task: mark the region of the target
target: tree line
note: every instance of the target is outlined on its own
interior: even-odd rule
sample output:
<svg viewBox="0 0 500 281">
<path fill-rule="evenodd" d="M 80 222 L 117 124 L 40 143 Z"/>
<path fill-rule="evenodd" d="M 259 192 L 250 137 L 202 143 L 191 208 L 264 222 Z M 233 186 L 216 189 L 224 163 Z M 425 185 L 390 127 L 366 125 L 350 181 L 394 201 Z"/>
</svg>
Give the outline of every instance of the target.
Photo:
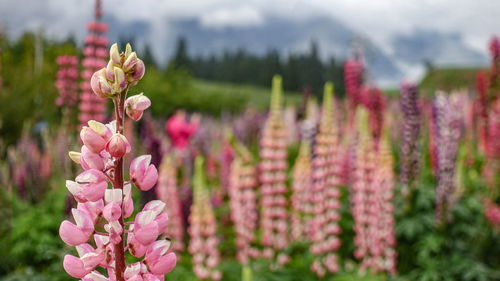
<svg viewBox="0 0 500 281">
<path fill-rule="evenodd" d="M 255 85 L 268 87 L 274 74 L 282 75 L 284 89 L 288 91 L 312 91 L 316 96 L 321 96 L 324 83 L 331 80 L 335 85 L 336 94 L 344 93 L 343 61 L 339 61 L 332 57 L 325 61 L 321 60 L 316 42 L 312 41 L 309 50 L 304 53 L 295 53 L 285 57 L 276 50 L 269 50 L 265 55 L 256 55 L 242 48 L 232 51 L 227 50 L 219 54 L 213 54 L 206 56 L 190 56 L 188 50 L 188 43 L 185 38 L 180 37 L 177 42 L 175 51 L 169 63 L 169 69 L 187 69 L 194 77 L 206 80 Z"/>
</svg>

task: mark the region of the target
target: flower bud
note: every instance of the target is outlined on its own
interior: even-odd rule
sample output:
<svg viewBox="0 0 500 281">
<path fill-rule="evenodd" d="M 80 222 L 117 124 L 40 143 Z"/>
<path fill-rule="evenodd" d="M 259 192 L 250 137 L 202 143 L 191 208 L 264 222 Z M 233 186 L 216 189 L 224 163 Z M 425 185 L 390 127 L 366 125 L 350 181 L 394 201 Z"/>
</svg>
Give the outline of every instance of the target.
<svg viewBox="0 0 500 281">
<path fill-rule="evenodd" d="M 127 72 L 133 68 L 136 64 L 138 59 L 136 53 L 137 52 L 132 52 L 126 59 L 123 65 L 123 69 L 126 73 Z"/>
<path fill-rule="evenodd" d="M 107 65 L 105 69 L 105 75 L 106 79 L 111 81 L 115 81 L 114 66 L 113 62 L 114 61 L 110 60 Z"/>
<path fill-rule="evenodd" d="M 115 43 L 111 46 L 110 51 L 110 58 L 115 65 L 120 65 L 121 63 L 121 57 L 118 50 L 118 46 L 117 43 Z"/>
<path fill-rule="evenodd" d="M 118 94 L 120 93 L 125 89 L 127 85 L 127 81 L 125 75 L 125 74 L 122 69 L 118 67 L 114 67 L 113 69 L 114 73 L 114 78 L 115 78 L 112 91 L 113 94 Z"/>
<path fill-rule="evenodd" d="M 68 154 L 71 160 L 77 164 L 80 164 L 81 158 L 81 153 L 73 151 L 70 151 Z"/>
<path fill-rule="evenodd" d="M 143 114 L 144 110 L 145 110 L 151 105 L 151 101 L 147 97 L 142 94 L 144 93 L 139 93 L 141 94 L 135 95 L 130 97 L 125 101 L 126 113 L 129 117 L 135 121 L 139 121 L 141 118 Z"/>
<path fill-rule="evenodd" d="M 131 55 L 132 51 L 132 48 L 129 42 L 128 44 L 127 42 L 124 55 L 126 59 L 127 58 Z"/>
<path fill-rule="evenodd" d="M 145 66 L 142 60 L 138 59 L 135 65 L 131 70 L 131 74 L 127 76 L 127 78 L 131 85 L 136 85 L 139 80 L 141 80 L 144 75 L 145 71 Z"/>
<path fill-rule="evenodd" d="M 103 98 L 107 98 L 111 93 L 111 88 L 109 84 L 106 79 L 106 70 L 107 69 L 103 68 L 92 75 L 90 83 L 93 91 L 97 96 Z"/>
<path fill-rule="evenodd" d="M 107 144 L 105 150 L 109 152 L 111 156 L 118 158 L 120 158 L 131 151 L 131 146 L 126 138 L 126 137 L 121 134 L 117 133 L 115 133 L 110 139 Z"/>
</svg>

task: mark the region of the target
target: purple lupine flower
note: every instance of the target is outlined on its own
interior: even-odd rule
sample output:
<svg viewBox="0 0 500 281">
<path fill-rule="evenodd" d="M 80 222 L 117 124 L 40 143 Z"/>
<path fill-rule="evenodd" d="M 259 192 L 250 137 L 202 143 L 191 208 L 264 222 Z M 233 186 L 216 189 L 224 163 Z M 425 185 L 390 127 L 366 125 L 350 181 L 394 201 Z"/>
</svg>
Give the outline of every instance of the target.
<svg viewBox="0 0 500 281">
<path fill-rule="evenodd" d="M 401 157 L 401 175 L 400 173 L 401 181 L 408 192 L 408 187 L 412 187 L 419 174 L 420 164 L 420 152 L 419 141 L 421 125 L 421 109 L 418 102 L 418 92 L 416 84 L 409 82 L 403 82 L 401 89 L 400 105 L 403 116 L 402 132 Z"/>
<path fill-rule="evenodd" d="M 434 103 L 436 115 L 435 121 L 436 125 L 437 178 L 436 201 L 436 220 L 438 224 L 442 222 L 443 215 L 446 215 L 447 220 L 451 222 L 452 216 L 451 212 L 455 202 L 455 179 L 454 175 L 459 145 L 459 141 L 463 131 L 464 121 L 463 110 L 463 96 L 457 94 L 453 94 L 449 96 L 443 92 L 437 92 Z"/>
</svg>

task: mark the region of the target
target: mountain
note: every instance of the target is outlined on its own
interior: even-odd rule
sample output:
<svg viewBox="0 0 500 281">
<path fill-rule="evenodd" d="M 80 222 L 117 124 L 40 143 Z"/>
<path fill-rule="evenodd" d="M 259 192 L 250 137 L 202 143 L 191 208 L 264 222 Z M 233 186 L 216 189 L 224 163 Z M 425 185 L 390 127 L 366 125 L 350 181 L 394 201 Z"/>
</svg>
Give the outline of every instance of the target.
<svg viewBox="0 0 500 281">
<path fill-rule="evenodd" d="M 324 59 L 333 56 L 340 61 L 350 56 L 352 41 L 358 37 L 356 33 L 342 23 L 326 17 L 320 17 L 302 21 L 294 21 L 278 18 L 268 18 L 264 23 L 257 26 L 239 27 L 207 28 L 203 26 L 196 20 L 188 20 L 172 22 L 171 27 L 174 37 L 182 35 L 187 39 L 190 55 L 207 55 L 215 53 L 221 53 L 225 50 L 235 50 L 242 48 L 256 54 L 263 54 L 271 49 L 275 49 L 285 56 L 291 53 L 308 51 L 311 41 L 315 41 L 319 48 L 320 56 Z M 370 77 L 377 81 L 384 80 L 397 80 L 401 78 L 402 74 L 389 57 L 379 48 L 367 39 L 364 39 L 365 48 L 369 53 L 366 61 L 369 71 Z"/>
<path fill-rule="evenodd" d="M 384 50 L 378 46 L 366 36 L 362 37 L 354 30 L 345 24 L 330 17 L 322 16 L 300 20 L 293 20 L 267 16 L 261 24 L 246 26 L 207 27 L 196 19 L 172 20 L 165 22 L 158 22 L 138 21 L 123 23 L 112 17 L 104 18 L 111 28 L 109 34 L 115 34 L 117 38 L 109 38 L 113 41 L 126 38 L 133 38 L 139 46 L 150 44 L 158 61 L 165 63 L 172 55 L 179 35 L 187 39 L 188 51 L 191 56 L 205 56 L 213 54 L 220 54 L 227 50 L 236 50 L 242 48 L 254 54 L 263 54 L 270 50 L 278 50 L 282 56 L 297 52 L 308 52 L 312 40 L 318 44 L 320 56 L 324 59 L 333 56 L 338 60 L 342 60 L 350 56 L 353 40 L 361 38 L 365 55 L 369 79 L 383 86 L 396 86 L 403 77 L 417 78 L 422 76 L 426 62 L 439 66 L 444 65 L 448 66 L 453 65 L 481 66 L 487 63 L 486 55 L 467 46 L 458 34 L 421 30 L 416 30 L 409 34 L 400 34 L 393 37 L 389 45 L 391 50 Z"/>
</svg>

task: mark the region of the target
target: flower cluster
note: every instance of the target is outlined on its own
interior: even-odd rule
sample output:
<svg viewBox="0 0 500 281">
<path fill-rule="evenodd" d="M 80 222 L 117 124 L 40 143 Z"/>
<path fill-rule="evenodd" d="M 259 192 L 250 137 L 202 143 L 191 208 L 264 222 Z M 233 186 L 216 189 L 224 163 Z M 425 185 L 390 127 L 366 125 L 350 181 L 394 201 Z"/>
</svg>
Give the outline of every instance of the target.
<svg viewBox="0 0 500 281">
<path fill-rule="evenodd" d="M 401 93 L 400 104 L 403 115 L 401 152 L 401 181 L 405 186 L 405 188 L 411 187 L 418 176 L 420 164 L 420 156 L 419 141 L 421 125 L 421 109 L 418 103 L 418 93 L 417 86 L 410 82 L 403 82 L 401 89 Z M 407 188 L 405 192 L 409 191 Z"/>
<path fill-rule="evenodd" d="M 164 234 L 168 237 L 173 238 L 172 250 L 178 253 L 184 250 L 183 238 L 184 234 L 184 226 L 180 199 L 177 187 L 177 171 L 172 155 L 164 155 L 159 171 L 159 176 L 156 190 L 157 198 L 166 204 L 165 212 L 170 214 L 168 227 L 164 230 Z"/>
<path fill-rule="evenodd" d="M 287 199 L 285 195 L 287 191 L 286 181 L 287 177 L 286 171 L 287 167 L 287 134 L 282 115 L 282 81 L 280 76 L 274 76 L 272 86 L 271 105 L 270 114 L 264 125 L 260 142 L 260 156 L 262 160 L 259 167 L 260 171 L 259 179 L 261 184 L 260 189 L 260 193 L 261 197 L 260 202 L 261 209 L 260 218 L 260 225 L 262 230 L 261 239 L 261 243 L 264 247 L 262 254 L 265 258 L 273 259 L 276 255 L 277 261 L 282 264 L 287 262 L 287 256 L 279 252 L 285 249 L 288 244 L 288 228 Z"/>
<path fill-rule="evenodd" d="M 319 131 L 316 137 L 316 144 L 313 151 L 315 155 L 312 162 L 312 186 L 309 198 L 312 205 L 311 213 L 314 216 L 310 219 L 308 236 L 313 243 L 310 247 L 310 252 L 317 257 L 310 268 L 320 277 L 324 276 L 327 271 L 331 273 L 337 272 L 339 269 L 335 252 L 340 246 L 341 242 L 338 236 L 341 230 L 338 224 L 340 217 L 338 211 L 340 207 L 340 196 L 338 171 L 339 165 L 337 152 L 339 141 L 339 137 L 333 114 L 333 84 L 329 82 L 325 84 L 322 113 L 320 122 Z"/>
<path fill-rule="evenodd" d="M 373 183 L 373 179 L 376 166 L 376 155 L 373 141 L 369 130 L 368 121 L 368 114 L 366 110 L 362 108 L 358 108 L 356 115 L 358 142 L 356 150 L 355 162 L 353 168 L 353 177 L 350 189 L 351 208 L 354 221 L 354 230 L 356 234 L 354 240 L 356 247 L 354 254 L 356 258 L 362 260 L 362 265 L 369 266 L 372 259 L 370 249 L 371 244 L 376 242 L 376 234 L 369 231 L 377 228 L 377 219 L 375 216 L 378 212 L 378 204 L 375 191 L 377 188 Z"/>
<path fill-rule="evenodd" d="M 241 144 L 234 139 L 233 144 L 235 151 L 235 158 L 232 163 L 230 174 L 230 185 L 229 190 L 231 217 L 234 224 L 236 235 L 235 242 L 237 247 L 237 251 L 236 255 L 239 262 L 245 265 L 249 263 L 250 258 L 255 258 L 259 255 L 258 250 L 251 245 L 255 242 L 255 232 L 257 224 L 258 216 L 257 200 L 255 190 L 257 183 L 256 168 L 253 162 L 251 153 Z"/>
<path fill-rule="evenodd" d="M 78 256 L 65 255 L 63 265 L 69 275 L 86 281 L 119 280 L 163 280 L 165 274 L 171 271 L 176 263 L 175 253 L 168 253 L 171 241 L 163 239 L 156 240 L 166 227 L 168 222 L 168 216 L 164 213 L 165 203 L 159 200 L 149 201 L 133 220 L 125 221 L 133 215 L 132 183 L 141 190 L 150 190 L 156 183 L 158 174 L 155 166 L 150 164 L 151 155 L 139 156 L 131 162 L 129 171 L 130 181 L 124 182 L 123 174 L 123 157 L 131 151 L 131 146 L 123 134 L 124 105 L 138 102 L 136 96 L 126 99 L 128 87 L 138 81 L 127 82 L 123 89 L 114 93 L 113 100 L 115 104 L 116 119 L 107 125 L 91 119 L 80 131 L 80 137 L 83 144 L 80 152 L 69 152 L 70 158 L 85 170 L 77 176 L 74 181 L 67 180 L 65 185 L 78 203 L 71 211 L 75 224 L 65 219 L 60 226 L 59 233 L 64 243 L 77 248 Z M 127 58 L 126 54 L 117 52 L 116 43 L 109 53 L 112 58 L 120 58 L 120 62 Z M 143 260 L 127 265 L 124 258 L 126 249 L 132 255 Z M 106 269 L 110 277 L 105 277 L 96 270 L 97 265 Z M 94 79 L 105 79 L 101 70 L 93 74 Z M 119 74 L 118 68 L 124 70 L 123 63 L 116 63 L 114 72 Z M 131 119 L 139 114 L 127 112 Z M 100 95 L 99 89 L 95 89 L 96 94 Z M 127 45 L 127 51 L 132 49 Z"/>
<path fill-rule="evenodd" d="M 393 159 L 387 131 L 381 136 L 378 146 L 376 166 L 373 172 L 373 180 L 370 186 L 371 194 L 370 204 L 375 205 L 370 208 L 370 220 L 376 222 L 369 224 L 367 232 L 370 237 L 370 242 L 368 246 L 369 256 L 363 260 L 362 268 L 371 268 L 374 273 L 385 271 L 392 274 L 396 273 L 396 262 L 397 254 L 395 249 L 396 241 L 394 230 L 395 221 L 393 216 L 394 210 L 393 201 L 393 192 L 395 185 L 393 167 Z"/>
<path fill-rule="evenodd" d="M 484 212 L 485 216 L 492 226 L 499 232 L 500 232 L 500 207 L 496 204 L 490 200 L 486 199 L 483 202 Z"/>
<path fill-rule="evenodd" d="M 451 214 L 455 201 L 455 171 L 459 142 L 462 132 L 464 120 L 463 111 L 463 97 L 456 93 L 449 96 L 443 92 L 437 92 L 434 104 L 436 115 L 435 121 L 436 123 L 436 137 L 437 169 L 436 212 L 436 220 L 440 224 L 445 214 L 449 222 L 451 219 Z"/>
<path fill-rule="evenodd" d="M 220 154 L 220 180 L 222 189 L 224 193 L 228 193 L 230 185 L 231 170 L 231 166 L 232 162 L 234 159 L 234 150 L 226 137 L 222 146 L 222 148 Z"/>
<path fill-rule="evenodd" d="M 199 279 L 205 279 L 220 280 L 223 276 L 217 268 L 220 261 L 220 254 L 217 248 L 219 241 L 216 235 L 217 227 L 214 212 L 210 202 L 208 191 L 205 186 L 204 165 L 204 159 L 199 155 L 195 160 L 195 167 L 193 185 L 193 204 L 191 207 L 191 213 L 189 217 L 190 225 L 188 229 L 190 236 L 190 240 L 188 249 L 192 256 L 193 270 L 196 275 Z"/>
<path fill-rule="evenodd" d="M 299 153 L 294 164 L 292 175 L 292 195 L 290 200 L 292 210 L 290 216 L 291 226 L 291 230 L 290 232 L 292 241 L 302 241 L 307 238 L 306 235 L 306 222 L 307 214 L 312 212 L 309 209 L 310 205 L 309 204 L 310 189 L 312 181 L 311 147 L 310 142 L 304 138 L 300 145 Z"/>
<path fill-rule="evenodd" d="M 360 92 L 360 96 L 362 104 L 369 110 L 369 116 L 370 128 L 374 137 L 378 139 L 382 133 L 383 119 L 383 115 L 385 104 L 382 92 L 378 88 L 374 87 L 362 86 Z"/>
<path fill-rule="evenodd" d="M 364 66 L 361 60 L 355 59 L 349 59 L 345 61 L 344 68 L 344 76 L 346 93 L 349 101 L 350 110 L 354 110 L 355 107 L 361 102 L 360 97 L 360 89 L 362 82 L 362 75 L 364 70 Z"/>
<path fill-rule="evenodd" d="M 60 107 L 63 106 L 70 107 L 75 105 L 77 100 L 77 96 L 78 86 L 77 82 L 78 76 L 78 58 L 75 56 L 65 55 L 57 57 L 56 62 L 59 68 L 57 75 L 57 79 L 55 83 L 56 87 L 59 92 L 59 96 L 56 100 L 56 105 Z"/>
<path fill-rule="evenodd" d="M 93 73 L 106 65 L 106 60 L 108 53 L 106 48 L 108 41 L 104 34 L 107 30 L 107 24 L 101 21 L 102 13 L 100 0 L 96 0 L 95 5 L 95 16 L 94 21 L 90 22 L 87 27 L 89 33 L 85 39 L 85 46 L 83 50 L 84 59 L 82 60 L 83 70 L 81 74 L 82 81 L 80 85 L 81 92 L 79 108 L 80 112 L 78 117 L 81 124 L 85 124 L 90 120 L 94 120 L 102 122 L 106 119 L 106 107 L 107 101 L 95 95 L 92 90 L 90 83 L 91 78 Z"/>
</svg>

